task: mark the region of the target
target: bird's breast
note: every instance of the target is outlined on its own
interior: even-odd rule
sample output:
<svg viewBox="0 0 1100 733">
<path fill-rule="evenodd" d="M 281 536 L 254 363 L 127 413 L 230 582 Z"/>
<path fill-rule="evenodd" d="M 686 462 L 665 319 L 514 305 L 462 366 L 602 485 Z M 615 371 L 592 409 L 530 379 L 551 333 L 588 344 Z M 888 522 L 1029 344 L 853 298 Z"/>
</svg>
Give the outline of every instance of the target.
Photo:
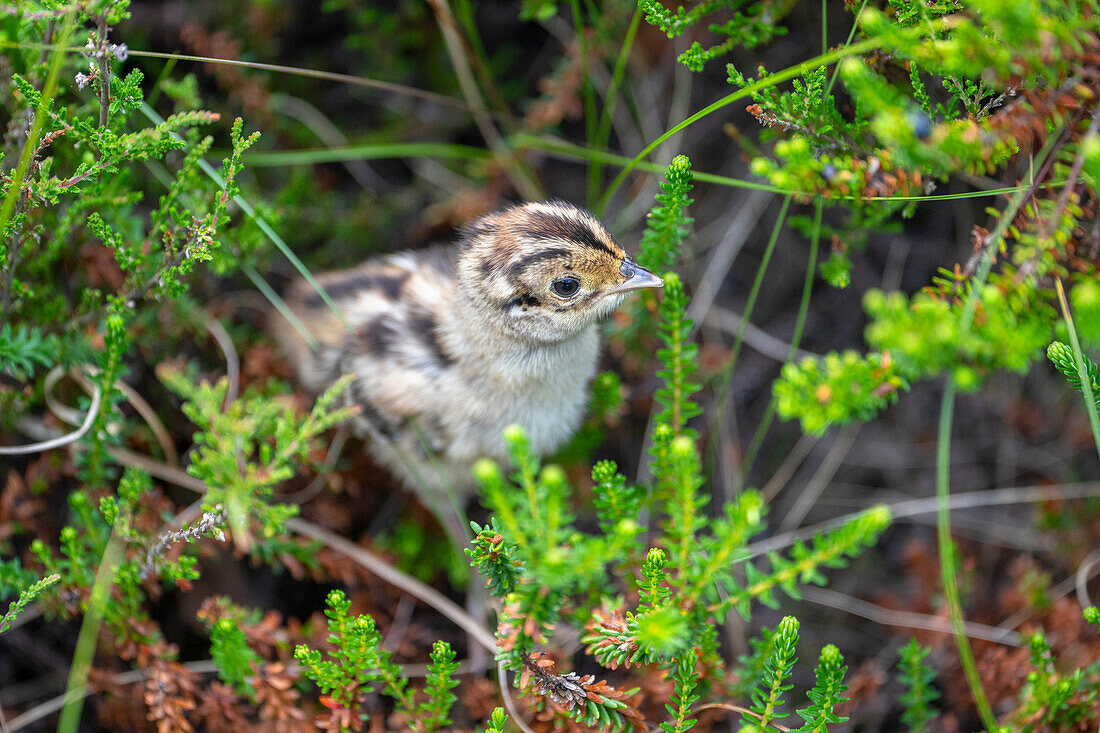
<svg viewBox="0 0 1100 733">
<path fill-rule="evenodd" d="M 495 355 L 491 362 L 478 365 L 465 375 L 464 386 L 469 392 L 469 399 L 455 401 L 463 404 L 463 409 L 453 416 L 457 439 L 453 448 L 473 458 L 484 455 L 500 459 L 506 458 L 502 437 L 505 426 L 517 423 L 523 427 L 535 452 L 541 455 L 552 453 L 564 444 L 578 428 L 587 402 L 587 386 L 594 374 L 599 347 L 597 330 L 592 328 L 565 342 L 520 349 Z"/>
</svg>

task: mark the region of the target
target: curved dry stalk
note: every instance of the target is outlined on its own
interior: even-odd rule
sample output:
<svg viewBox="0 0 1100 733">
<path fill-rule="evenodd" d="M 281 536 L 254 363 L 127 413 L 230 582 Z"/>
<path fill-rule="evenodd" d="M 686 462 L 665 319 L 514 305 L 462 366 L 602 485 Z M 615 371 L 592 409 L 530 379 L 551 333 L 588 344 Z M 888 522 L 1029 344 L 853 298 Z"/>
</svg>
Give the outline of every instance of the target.
<svg viewBox="0 0 1100 733">
<path fill-rule="evenodd" d="M 505 143 L 491 116 L 478 87 L 465 51 L 463 39 L 447 0 L 427 0 L 435 16 L 456 76 L 479 131 L 489 147 L 499 158 L 516 190 L 528 201 L 538 201 L 546 197 L 544 191 L 524 164 Z"/>
<path fill-rule="evenodd" d="M 1076 572 L 1074 578 L 1076 593 L 1079 604 L 1082 609 L 1087 608 L 1094 605 L 1089 596 L 1087 588 L 1087 583 L 1092 575 L 1092 571 L 1095 566 L 1100 563 L 1100 549 L 1093 549 L 1081 563 Z"/>
<path fill-rule="evenodd" d="M 505 706 L 513 722 L 525 733 L 535 733 L 525 722 L 519 712 L 514 700 L 511 695 L 511 688 L 507 679 L 507 672 L 503 662 L 498 662 L 498 681 Z"/>
<path fill-rule="evenodd" d="M 463 609 L 438 591 L 396 568 L 364 548 L 312 522 L 299 518 L 291 518 L 286 521 L 286 526 L 296 533 L 319 541 L 326 546 L 343 554 L 382 579 L 434 608 L 462 629 L 487 650 L 496 652 L 496 641 L 493 635 Z"/>
<path fill-rule="evenodd" d="M 178 464 L 179 456 L 169 432 L 153 408 L 144 397 L 124 381 L 118 379 L 112 387 L 117 390 L 127 399 L 146 423 L 163 451 L 167 462 L 171 464 Z M 79 425 L 82 421 L 78 411 L 61 403 L 54 395 L 54 387 L 64 372 L 60 367 L 56 367 L 47 374 L 43 384 L 44 399 L 52 414 L 70 425 Z M 100 369 L 86 364 L 77 370 L 71 368 L 68 375 L 89 393 L 98 388 L 87 377 L 99 375 Z"/>
<path fill-rule="evenodd" d="M 240 375 L 240 361 L 238 352 L 228 332 L 220 322 L 208 313 L 204 313 L 204 325 L 217 344 L 225 357 L 228 382 L 228 388 L 223 405 L 227 407 L 236 400 L 239 393 Z"/>
<path fill-rule="evenodd" d="M 349 143 L 345 134 L 322 112 L 318 108 L 301 98 L 282 93 L 276 93 L 269 97 L 268 104 L 270 108 L 299 122 L 308 129 L 329 149 L 345 147 Z M 340 162 L 364 192 L 385 185 L 384 181 L 365 160 L 345 160 Z"/>
<path fill-rule="evenodd" d="M 84 436 L 91 428 L 98 414 L 102 400 L 102 390 L 97 386 L 92 384 L 91 396 L 92 400 L 85 419 L 78 429 L 61 436 L 40 442 L 15 446 L 0 446 L 0 455 L 23 455 L 51 450 L 74 442 Z"/>
<path fill-rule="evenodd" d="M 35 723 L 49 715 L 61 709 L 66 703 L 89 696 L 93 691 L 87 687 L 63 693 L 28 710 L 8 723 L 8 730 L 14 733 Z M 121 685 L 132 684 L 145 681 L 151 676 L 152 672 L 148 667 L 114 675 L 114 683 Z M 211 673 L 217 671 L 217 667 L 212 660 L 200 660 L 183 663 L 184 668 L 196 673 Z"/>
<path fill-rule="evenodd" d="M 698 713 L 710 709 L 720 709 L 742 714 L 746 714 L 758 719 L 762 717 L 757 713 L 745 707 L 729 703 L 708 703 L 695 708 L 692 708 L 690 714 Z M 769 730 L 773 728 L 784 733 L 788 733 L 792 730 L 773 721 L 769 721 L 768 726 Z"/>
<path fill-rule="evenodd" d="M 324 487 L 327 475 L 335 466 L 342 452 L 343 447 L 347 440 L 349 433 L 345 426 L 340 426 L 332 440 L 321 467 L 312 481 L 304 488 L 291 494 L 278 496 L 279 500 L 286 503 L 303 504 L 316 497 Z"/>
<path fill-rule="evenodd" d="M 807 586 L 799 590 L 805 600 L 849 613 L 872 621 L 881 625 L 925 630 L 948 634 L 953 633 L 950 620 L 944 617 L 886 608 L 827 588 L 811 587 Z M 974 622 L 965 622 L 965 627 L 968 637 L 1011 646 L 1021 647 L 1025 645 L 1016 631 Z"/>
<path fill-rule="evenodd" d="M 390 565 L 379 557 L 360 546 L 312 522 L 299 518 L 287 519 L 286 526 L 296 533 L 319 541 L 323 544 L 343 554 L 384 580 L 392 584 L 437 610 L 461 628 L 486 649 L 495 653 L 496 641 L 492 633 L 451 600 L 431 587 Z M 206 493 L 207 489 L 204 483 L 180 469 L 158 462 L 146 456 L 117 448 L 109 450 L 112 457 L 124 464 L 139 468 L 160 479 L 200 493 Z"/>
<path fill-rule="evenodd" d="M 791 350 L 791 345 L 749 322 L 745 322 L 742 315 L 730 309 L 719 306 L 712 306 L 703 317 L 703 323 L 735 336 L 741 333 L 741 329 L 744 328 L 743 339 L 744 343 L 759 353 L 781 363 L 786 363 Z M 797 347 L 794 351 L 796 359 L 814 358 L 817 354 Z"/>
<path fill-rule="evenodd" d="M 861 422 L 855 422 L 842 428 L 816 471 L 806 484 L 790 509 L 779 524 L 779 531 L 793 530 L 799 526 L 816 503 L 843 463 L 854 443 L 863 425 Z"/>
<path fill-rule="evenodd" d="M 1100 481 L 1065 483 L 1059 486 L 1036 485 L 952 494 L 949 498 L 949 507 L 952 511 L 1015 504 L 1025 504 L 1054 499 L 1076 499 L 1100 496 Z M 748 544 L 746 560 L 788 547 L 798 541 L 808 541 L 815 535 L 841 526 L 861 515 L 862 511 L 848 514 L 794 531 L 779 534 L 767 539 Z M 893 520 L 935 513 L 938 509 L 936 496 L 923 499 L 908 500 L 883 505 L 890 511 Z"/>
</svg>

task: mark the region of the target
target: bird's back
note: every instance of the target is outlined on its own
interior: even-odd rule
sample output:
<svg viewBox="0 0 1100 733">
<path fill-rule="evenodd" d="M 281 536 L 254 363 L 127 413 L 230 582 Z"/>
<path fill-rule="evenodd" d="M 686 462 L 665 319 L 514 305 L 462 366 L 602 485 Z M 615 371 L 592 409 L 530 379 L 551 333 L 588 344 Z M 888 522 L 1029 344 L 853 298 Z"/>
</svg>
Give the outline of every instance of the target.
<svg viewBox="0 0 1100 733">
<path fill-rule="evenodd" d="M 395 254 L 368 261 L 352 269 L 317 274 L 315 278 L 336 308 L 330 307 L 318 289 L 304 279 L 296 280 L 282 297 L 305 331 L 317 344 L 312 348 L 295 327 L 282 316 L 273 316 L 272 327 L 281 345 L 292 353 L 301 381 L 310 389 L 319 393 L 350 368 L 351 361 L 377 361 L 376 367 L 430 372 L 449 361 L 436 335 L 439 318 L 453 296 L 454 286 L 455 252 L 452 247 L 436 247 L 427 250 Z"/>
<path fill-rule="evenodd" d="M 318 290 L 305 280 L 294 282 L 283 298 L 317 346 L 312 347 L 284 317 L 273 318 L 275 334 L 294 359 L 299 377 L 306 387 L 318 393 L 346 372 L 357 374 L 346 398 L 361 407 L 360 426 L 376 436 L 393 439 L 409 420 L 430 414 L 440 381 L 455 362 L 440 340 L 439 324 L 454 295 L 455 248 L 437 247 L 426 250 L 400 253 L 369 261 L 353 269 L 318 274 L 315 278 L 336 307 L 336 312 L 327 304 Z"/>
</svg>

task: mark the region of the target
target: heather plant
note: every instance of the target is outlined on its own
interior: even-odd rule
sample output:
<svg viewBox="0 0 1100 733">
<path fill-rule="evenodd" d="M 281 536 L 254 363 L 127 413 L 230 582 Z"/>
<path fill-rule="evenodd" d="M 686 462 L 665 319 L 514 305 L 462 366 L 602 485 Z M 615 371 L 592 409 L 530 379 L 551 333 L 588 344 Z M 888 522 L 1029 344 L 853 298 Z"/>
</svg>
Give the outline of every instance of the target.
<svg viewBox="0 0 1100 733">
<path fill-rule="evenodd" d="M 689 730 L 691 704 L 722 689 L 722 662 L 717 632 L 731 610 L 750 619 L 754 604 L 778 605 L 778 591 L 797 598 L 800 584 L 826 582 L 823 569 L 841 567 L 879 536 L 891 520 L 886 507 L 872 508 L 834 529 L 794 543 L 788 556 L 772 552 L 765 563 L 752 563 L 745 550 L 750 539 L 764 529 L 765 504 L 757 491 L 745 490 L 715 518 L 705 510 L 711 504 L 693 429 L 686 424 L 701 413 L 692 396 L 700 387 L 690 381 L 698 355 L 688 339 L 692 323 L 684 316 L 689 302 L 677 275 L 666 274 L 659 324 L 662 386 L 654 396 L 662 409 L 656 414 L 651 453 L 652 485 L 632 486 L 609 460 L 595 465 L 592 475 L 600 534 L 581 532 L 576 526 L 565 475 L 556 465 L 540 466 L 518 426 L 505 434 L 516 470 L 510 477 L 489 460 L 474 466 L 484 500 L 492 515 L 490 526 L 471 525 L 477 536 L 467 553 L 502 606 L 497 631 L 499 661 L 520 675 L 520 683 L 540 697 L 535 706 L 546 716 L 617 728 L 641 724 L 642 714 L 629 701 L 638 690 L 621 690 L 594 675 L 561 674 L 542 651 L 558 623 L 567 620 L 585 629 L 586 652 L 609 670 L 659 665 L 676 681 L 663 730 Z M 792 665 L 798 622 L 790 616 L 773 639 L 773 660 L 765 664 L 749 725 L 766 731 Z M 831 711 L 842 699 L 844 668 L 838 650 L 831 646 L 823 649 L 815 686 L 808 693 L 812 705 L 800 712 L 809 730 L 821 730 L 841 720 Z M 678 249 L 687 231 L 681 228 L 669 248 Z M 669 173 L 670 179 L 687 165 L 679 158 Z M 649 537 L 649 549 L 642 555 L 639 540 Z M 664 217 L 675 218 L 666 199 Z M 653 216 L 649 226 L 660 226 L 661 218 Z"/>
<path fill-rule="evenodd" d="M 0 25 L 0 106 L 7 120 L 0 163 L 0 435 L 6 485 L 0 508 L 0 595 L 10 600 L 0 635 L 37 620 L 80 620 L 59 730 L 77 730 L 83 694 L 104 690 L 103 721 L 121 711 L 160 730 L 475 729 L 550 728 L 704 730 L 736 708 L 742 731 L 825 731 L 842 727 L 867 693 L 848 678 L 854 651 L 811 616 L 785 608 L 829 581 L 882 539 L 895 513 L 880 504 L 792 534 L 768 518 L 774 494 L 746 483 L 776 414 L 813 435 L 874 418 L 922 382 L 943 380 L 937 466 L 940 597 L 947 607 L 962 669 L 986 730 L 1078 729 L 1097 720 L 1098 666 L 1058 655 L 1065 634 L 1030 634 L 1025 679 L 995 709 L 982 686 L 995 662 L 970 649 L 962 619 L 964 601 L 948 516 L 954 397 L 1038 368 L 1043 350 L 1100 442 L 1098 237 L 1100 9 L 1094 0 L 845 1 L 852 32 L 838 46 L 823 16 L 821 55 L 775 69 L 722 62 L 780 41 L 801 10 L 793 0 L 603 3 L 526 0 L 516 15 L 562 42 L 535 94 L 510 75 L 528 37 L 503 38 L 484 9 L 466 0 L 377 8 L 330 0 L 317 16 L 354 27 L 332 45 L 363 59 L 347 76 L 268 67 L 280 82 L 264 86 L 236 66 L 273 40 L 263 29 L 283 12 L 270 3 L 248 4 L 245 52 L 215 32 L 188 28 L 189 49 L 219 70 L 202 82 L 167 67 L 136 66 L 127 0 L 41 1 L 6 7 Z M 332 430 L 352 414 L 343 379 L 305 411 L 293 402 L 271 347 L 236 310 L 227 332 L 213 316 L 241 285 L 280 305 L 260 270 L 309 272 L 297 255 L 323 267 L 390 244 L 398 230 L 417 243 L 508 198 L 547 199 L 555 189 L 542 154 L 584 162 L 588 204 L 616 228 L 639 211 L 638 263 L 664 275 L 663 293 L 638 296 L 608 329 L 614 371 L 596 377 L 588 419 L 566 449 L 543 462 L 517 426 L 505 433 L 511 464 L 476 463 L 480 494 L 465 558 L 476 574 L 468 585 L 428 547 L 436 527 L 414 510 L 392 523 L 391 504 L 368 504 L 381 518 L 356 515 L 377 472 L 341 452 Z M 947 261 L 914 293 L 886 286 L 861 292 L 865 346 L 798 358 L 817 276 L 834 289 L 851 288 L 870 242 L 932 202 L 973 196 L 1001 202 L 971 227 L 972 253 L 958 265 Z M 691 242 L 704 195 L 730 187 L 776 192 L 782 202 L 730 350 L 703 349 L 692 297 L 708 277 Z M 757 299 L 778 279 L 769 267 L 787 225 L 811 244 L 798 309 L 769 405 L 736 469 L 742 483 L 719 491 L 719 427 Z M 719 73 L 732 91 L 693 115 L 678 106 L 664 133 L 643 124 L 642 76 L 659 76 L 646 23 L 676 43 L 680 75 Z M 897 711 L 910 730 L 934 730 L 947 705 L 929 650 L 913 642 L 899 649 Z M 213 595 L 197 614 L 207 637 L 197 654 L 162 624 L 167 609 L 237 562 L 262 589 L 247 600 Z M 339 129 L 305 99 L 319 79 L 396 95 L 397 101 Z M 714 135 L 711 159 L 657 150 L 679 132 L 740 102 L 762 133 Z M 422 609 L 379 593 L 380 578 L 439 610 L 467 633 L 420 628 Z M 259 132 L 202 102 L 226 91 L 270 141 L 315 149 L 260 150 Z M 755 181 L 705 172 L 743 154 Z M 621 446 L 635 427 L 644 464 L 635 476 Z M 433 133 L 453 142 L 427 142 L 416 104 L 435 105 Z M 495 656 L 500 687 L 486 693 L 482 652 Z M 314 597 L 319 613 L 260 605 Z M 1078 642 L 1088 648 L 1100 615 L 1090 607 Z M 470 590 L 465 611 L 431 585 Z M 384 634 L 412 619 L 417 633 L 391 644 Z M 42 497 L 63 508 L 56 527 L 43 519 Z M 441 189 L 421 199 L 406 175 Z M 738 634 L 748 647 L 734 663 L 729 639 Z M 979 191 L 941 193 L 960 178 Z M 412 646 L 424 672 L 403 665 Z M 380 541 L 360 529 L 396 528 Z M 379 37 L 407 52 L 382 53 Z M 411 77 L 434 91 L 399 87 Z"/>
</svg>

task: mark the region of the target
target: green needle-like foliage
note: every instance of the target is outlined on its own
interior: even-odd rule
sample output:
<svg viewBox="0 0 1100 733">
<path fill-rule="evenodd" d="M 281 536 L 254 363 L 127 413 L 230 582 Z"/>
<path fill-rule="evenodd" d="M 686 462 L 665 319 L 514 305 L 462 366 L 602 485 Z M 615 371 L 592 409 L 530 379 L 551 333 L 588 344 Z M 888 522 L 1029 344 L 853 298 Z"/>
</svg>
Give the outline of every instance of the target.
<svg viewBox="0 0 1100 733">
<path fill-rule="evenodd" d="M 905 709 L 901 719 L 909 728 L 912 733 L 925 733 L 930 730 L 929 726 L 938 716 L 938 711 L 932 707 L 932 703 L 941 696 L 933 686 L 936 679 L 935 670 L 924 661 L 930 652 L 928 648 L 922 646 L 913 638 L 909 643 L 899 649 L 899 668 L 898 679 L 905 689 L 899 699 Z"/>
<path fill-rule="evenodd" d="M 1086 356 L 1082 354 L 1085 367 L 1085 374 L 1079 373 L 1072 347 L 1060 341 L 1053 341 L 1047 349 L 1047 357 L 1066 378 L 1067 382 L 1072 389 L 1082 392 L 1084 391 L 1082 381 L 1087 378 L 1098 410 L 1100 408 L 1100 367 Z"/>
<path fill-rule="evenodd" d="M 605 460 L 597 462 L 592 468 L 592 478 L 595 485 L 593 492 L 593 503 L 600 529 L 606 533 L 620 536 L 624 542 L 630 542 L 639 534 L 642 528 L 637 520 L 644 498 L 643 487 L 628 485 L 626 477 L 619 473 L 614 462 Z"/>
<path fill-rule="evenodd" d="M 684 733 L 694 727 L 697 721 L 689 717 L 690 708 L 700 697 L 694 693 L 698 678 L 696 668 L 697 656 L 694 650 L 690 650 L 677 663 L 671 675 L 674 683 L 674 688 L 672 700 L 674 704 L 666 704 L 666 709 L 672 718 L 670 722 L 662 723 L 659 728 L 667 733 Z"/>
<path fill-rule="evenodd" d="M 737 9 L 730 19 L 727 13 L 723 15 L 724 24 L 711 23 L 708 27 L 711 32 L 723 37 L 721 42 L 706 48 L 698 41 L 693 41 L 689 49 L 678 57 L 678 61 L 694 72 L 702 71 L 707 61 L 725 55 L 738 46 L 753 48 L 787 32 L 781 20 L 796 4 L 790 0 L 765 0 L 748 5 L 717 0 L 703 0 L 688 9 L 684 6 L 677 7 L 675 11 L 669 11 L 657 0 L 639 0 L 639 6 L 645 13 L 646 20 L 667 34 L 669 38 L 679 36 L 711 14 L 733 7 Z"/>
<path fill-rule="evenodd" d="M 689 341 L 693 322 L 685 317 L 688 300 L 679 277 L 671 272 L 664 277 L 664 296 L 659 308 L 661 317 L 659 335 L 666 347 L 657 351 L 662 367 L 657 373 L 666 383 L 655 393 L 655 399 L 664 408 L 657 416 L 658 421 L 669 426 L 675 435 L 695 435 L 686 426 L 687 421 L 701 413 L 699 406 L 690 399 L 701 386 L 689 380 L 696 367 L 698 347 Z"/>
<path fill-rule="evenodd" d="M 765 663 L 762 675 L 757 686 L 752 692 L 750 710 L 752 714 L 746 713 L 742 716 L 742 731 L 750 732 L 765 731 L 773 721 L 789 716 L 788 712 L 780 711 L 779 708 L 784 705 L 783 694 L 793 686 L 788 680 L 796 660 L 795 653 L 798 640 L 799 624 L 798 620 L 792 616 L 786 616 L 779 623 L 772 639 L 772 649 Z"/>
<path fill-rule="evenodd" d="M 673 492 L 667 498 L 666 509 L 669 519 L 665 527 L 665 534 L 676 575 L 682 581 L 688 577 L 696 560 L 697 534 L 706 525 L 706 518 L 702 508 L 709 503 L 709 496 L 699 490 L 704 482 L 697 450 L 691 439 L 686 436 L 678 436 L 673 441 L 670 449 Z"/>
<path fill-rule="evenodd" d="M 283 522 L 297 513 L 297 505 L 269 503 L 274 487 L 294 475 L 295 460 L 308 454 L 320 434 L 354 414 L 356 408 L 335 406 L 340 394 L 351 382 L 350 374 L 338 380 L 318 398 L 309 416 L 303 421 L 289 407 L 252 390 L 227 405 L 228 381 L 193 383 L 179 372 L 163 368 L 159 373 L 167 386 L 184 398 L 183 411 L 201 430 L 195 434 L 196 448 L 187 471 L 209 487 L 203 503 L 207 510 L 225 509 L 235 542 L 244 549 L 253 545 L 252 520 L 259 524 L 261 540 L 282 534 Z"/>
<path fill-rule="evenodd" d="M 822 433 L 831 425 L 871 419 L 913 382 L 951 371 L 960 390 L 973 392 L 997 369 L 1026 372 L 1050 338 L 1054 311 L 1034 285 L 1015 283 L 1009 274 L 995 274 L 982 290 L 978 308 L 970 327 L 963 330 L 964 301 L 970 285 L 957 283 L 949 273 L 940 281 L 938 290 L 929 290 L 912 296 L 871 290 L 864 296 L 864 307 L 871 320 L 866 330 L 866 341 L 876 350 L 863 356 L 851 351 L 786 364 L 774 387 L 778 414 L 787 419 L 799 418 L 806 433 Z"/>
<path fill-rule="evenodd" d="M 36 367 L 50 367 L 58 361 L 60 342 L 55 334 L 44 334 L 30 329 L 25 325 L 14 326 L 10 323 L 5 323 L 0 328 L 0 373 L 4 373 L 16 380 L 25 380 L 33 374 Z"/>
<path fill-rule="evenodd" d="M 447 642 L 437 641 L 433 646 L 428 667 L 425 688 L 427 700 L 419 705 L 418 714 L 423 732 L 446 728 L 451 722 L 448 714 L 458 697 L 451 691 L 460 682 L 453 677 L 459 666 L 455 659 L 455 653 Z"/>
<path fill-rule="evenodd" d="M 504 710 L 498 707 L 494 709 L 487 724 L 483 729 L 483 733 L 505 733 L 508 716 Z"/>
<path fill-rule="evenodd" d="M 690 229 L 693 219 L 688 215 L 687 208 L 694 202 L 690 195 L 693 178 L 690 160 L 685 156 L 679 155 L 672 161 L 660 186 L 662 192 L 656 195 L 657 204 L 650 210 L 639 247 L 637 259 L 638 264 L 656 273 L 663 273 L 672 266 Z"/>
<path fill-rule="evenodd" d="M 361 730 L 364 719 L 359 716 L 362 699 L 376 685 L 380 685 L 381 692 L 396 701 L 397 712 L 410 716 L 410 729 L 426 732 L 447 724 L 450 708 L 456 698 L 450 691 L 457 683 L 452 676 L 457 667 L 451 647 L 440 642 L 433 648 L 427 684 L 432 699 L 418 706 L 398 665 L 392 662 L 390 652 L 381 647 L 382 637 L 369 615 L 349 616 L 350 602 L 341 591 L 335 590 L 329 593 L 325 614 L 328 618 L 328 641 L 333 647 L 326 653 L 300 644 L 293 652 L 306 677 L 314 681 L 323 693 L 322 702 L 330 711 L 324 724 L 339 730 Z"/>
<path fill-rule="evenodd" d="M 1084 619 L 1090 624 L 1096 626 L 1098 631 L 1100 631 L 1100 610 L 1095 606 L 1091 606 L 1084 609 L 1083 614 Z"/>
<path fill-rule="evenodd" d="M 847 565 L 848 558 L 857 554 L 862 548 L 873 544 L 891 521 L 890 510 L 884 506 L 878 506 L 861 513 L 842 526 L 827 533 L 815 535 L 808 546 L 800 541 L 792 547 L 789 559 L 775 553 L 768 554 L 771 570 L 765 573 L 750 562 L 745 564 L 747 584 L 742 588 L 734 588 L 726 598 L 713 606 L 712 610 L 722 618 L 727 609 L 734 608 L 747 619 L 752 601 L 757 600 L 774 608 L 779 604 L 774 592 L 777 587 L 793 598 L 799 598 L 798 585 L 809 583 L 823 585 L 826 580 L 820 569 L 824 567 L 840 568 Z"/>
<path fill-rule="evenodd" d="M 804 433 L 821 435 L 831 425 L 870 420 L 883 408 L 897 399 L 898 391 L 907 387 L 908 383 L 899 375 L 897 365 L 888 354 L 872 353 L 861 355 L 849 349 L 842 353 L 830 353 L 819 359 L 809 358 L 797 363 L 791 362 L 784 364 L 780 377 L 773 386 L 777 414 L 786 419 L 799 418 Z"/>
<path fill-rule="evenodd" d="M 470 559 L 471 565 L 487 578 L 487 586 L 494 596 L 500 597 L 511 592 L 520 576 L 521 572 L 520 562 L 512 559 L 515 549 L 514 545 L 506 545 L 497 519 L 494 515 L 488 525 L 483 527 L 474 522 L 470 522 L 475 535 L 470 547 L 463 551 Z"/>
<path fill-rule="evenodd" d="M 1025 684 L 1019 694 L 1020 705 L 1010 718 L 1008 729 L 1029 733 L 1042 730 L 1068 730 L 1085 727 L 1092 716 L 1092 710 L 1100 692 L 1100 678 L 1095 664 L 1083 669 L 1063 670 L 1053 655 L 1051 645 L 1042 633 L 1034 633 L 1028 640 L 1030 652 L 1030 665 Z"/>
<path fill-rule="evenodd" d="M 262 660 L 249 646 L 245 635 L 237 621 L 229 617 L 222 617 L 215 622 L 210 630 L 211 646 L 211 656 L 218 670 L 219 678 L 239 695 L 254 697 L 255 690 L 248 679 L 256 673 Z"/>
<path fill-rule="evenodd" d="M 0 597 L 19 593 L 20 599 L 27 598 L 22 591 L 37 584 L 37 596 L 49 617 L 71 618 L 88 610 L 88 594 L 75 593 L 77 589 L 92 587 L 101 560 L 113 531 L 127 550 L 115 573 L 112 601 L 104 606 L 103 623 L 117 639 L 151 641 L 146 632 L 149 613 L 146 607 L 147 595 L 143 582 L 153 572 L 166 584 L 186 583 L 199 577 L 194 555 L 184 554 L 173 560 L 159 559 L 145 570 L 142 558 L 148 556 L 147 538 L 135 528 L 133 518 L 140 509 L 143 498 L 153 489 L 149 475 L 129 468 L 120 479 L 115 494 L 105 496 L 96 504 L 87 491 L 75 491 L 69 495 L 70 523 L 61 529 L 56 551 L 39 537 L 32 541 L 30 550 L 35 559 L 34 568 L 22 568 L 17 559 L 0 559 Z M 59 576 L 56 582 L 46 582 L 54 576 Z M 65 601 L 75 597 L 75 603 Z"/>
<path fill-rule="evenodd" d="M 849 718 L 836 715 L 833 711 L 835 707 L 849 700 L 841 695 L 848 687 L 842 683 L 847 669 L 842 656 L 836 646 L 828 645 L 821 650 L 818 666 L 815 670 L 815 685 L 806 693 L 812 704 L 808 707 L 797 711 L 798 715 L 806 722 L 798 729 L 799 733 L 826 733 L 829 725 L 846 722 Z"/>
<path fill-rule="evenodd" d="M 18 598 L 10 604 L 8 610 L 0 620 L 0 635 L 8 630 L 25 608 L 30 604 L 47 588 L 61 580 L 61 576 L 55 573 L 35 581 L 30 585 L 20 589 Z"/>
<path fill-rule="evenodd" d="M 666 570 L 667 562 L 667 557 L 664 551 L 658 548 L 653 548 L 649 552 L 641 567 L 641 577 L 637 582 L 639 597 L 639 607 L 650 609 L 664 607 L 673 593 L 668 586 L 670 579 Z"/>
</svg>

